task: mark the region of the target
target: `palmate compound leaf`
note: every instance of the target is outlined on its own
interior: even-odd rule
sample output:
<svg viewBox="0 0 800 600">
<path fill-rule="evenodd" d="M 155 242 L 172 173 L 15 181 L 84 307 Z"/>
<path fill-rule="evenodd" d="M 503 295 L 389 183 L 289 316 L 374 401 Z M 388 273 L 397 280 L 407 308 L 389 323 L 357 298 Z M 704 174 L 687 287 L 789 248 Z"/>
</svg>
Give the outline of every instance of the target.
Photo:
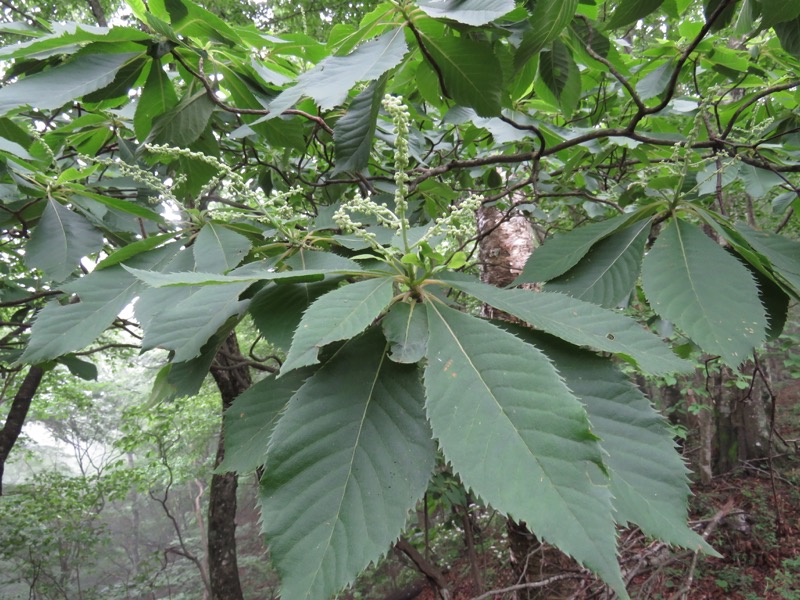
<svg viewBox="0 0 800 600">
<path fill-rule="evenodd" d="M 429 325 L 428 362 L 425 370 L 426 408 L 433 431 L 445 456 L 468 487 L 497 509 L 527 523 L 534 533 L 597 572 L 621 597 L 627 597 L 616 559 L 616 541 L 609 489 L 593 481 L 604 481 L 600 446 L 590 429 L 586 411 L 568 389 L 549 360 L 533 346 L 490 323 L 429 300 L 426 304 Z"/>
<path fill-rule="evenodd" d="M 687 526 L 688 470 L 679 454 L 663 417 L 635 385 L 608 359 L 574 347 L 544 334 L 515 329 L 514 333 L 536 345 L 551 359 L 568 386 L 586 408 L 594 433 L 599 436 L 611 477 L 610 487 L 618 524 L 635 523 L 645 534 L 673 544 L 695 550 L 713 551 L 704 540 Z"/>
<path fill-rule="evenodd" d="M 365 330 L 383 311 L 391 302 L 393 295 L 393 281 L 389 278 L 373 278 L 346 285 L 322 296 L 313 303 L 304 314 L 296 331 L 289 352 L 281 370 L 281 376 L 295 368 L 316 364 L 318 351 L 324 346 L 336 341 L 349 339 Z"/>
<path fill-rule="evenodd" d="M 20 361 L 28 363 L 39 363 L 85 347 L 99 336 L 144 287 L 142 283 L 121 266 L 117 265 L 91 273 L 63 287 L 64 292 L 77 294 L 80 302 L 63 305 L 55 301 L 48 303 L 38 315 L 31 330 L 31 339 Z M 148 269 L 158 269 L 170 262 L 179 249 L 179 244 L 173 244 L 136 256 L 129 264 Z"/>
<path fill-rule="evenodd" d="M 74 272 L 82 258 L 99 250 L 103 244 L 103 234 L 88 222 L 83 216 L 65 207 L 53 199 L 48 199 L 43 214 L 26 247 L 25 256 L 25 264 L 30 267 L 39 269 L 55 282 L 62 282 Z"/>
<path fill-rule="evenodd" d="M 638 278 L 645 245 L 650 230 L 651 220 L 647 219 L 616 232 L 594 245 L 578 264 L 563 275 L 548 282 L 543 289 L 548 292 L 561 292 L 582 300 L 610 308 L 618 306 L 628 297 Z"/>
<path fill-rule="evenodd" d="M 662 231 L 653 247 L 644 258 L 642 277 L 643 289 L 653 309 L 661 316 L 672 321 L 706 352 L 720 355 L 728 365 L 737 366 L 751 355 L 754 348 L 763 342 L 767 325 L 764 309 L 760 301 L 754 279 L 746 267 L 703 233 L 698 227 L 676 218 Z"/>
<path fill-rule="evenodd" d="M 284 377 L 278 378 L 270 376 L 256 383 L 235 399 L 224 415 L 223 426 L 225 449 L 224 459 L 215 470 L 220 473 L 230 471 L 245 473 L 253 471 L 266 463 L 268 446 L 273 430 L 287 403 L 312 373 L 312 369 L 299 369 Z"/>
<path fill-rule="evenodd" d="M 542 292 L 537 293 L 521 289 L 501 289 L 482 283 L 471 277 L 456 273 L 441 274 L 440 279 L 455 288 L 468 294 L 533 326 L 573 344 L 587 347 L 600 351 L 615 353 L 635 361 L 643 370 L 656 374 L 692 370 L 692 364 L 678 357 L 660 339 L 626 316 L 562 294 Z"/>
<path fill-rule="evenodd" d="M 363 568 L 383 555 L 405 526 L 407 514 L 424 494 L 435 460 L 435 449 L 423 409 L 424 396 L 416 365 L 400 365 L 386 358 L 386 343 L 376 327 L 360 337 L 348 342 L 301 387 L 288 404 L 272 435 L 260 497 L 263 526 L 273 561 L 282 579 L 282 599 L 326 600 L 352 581 Z"/>
</svg>

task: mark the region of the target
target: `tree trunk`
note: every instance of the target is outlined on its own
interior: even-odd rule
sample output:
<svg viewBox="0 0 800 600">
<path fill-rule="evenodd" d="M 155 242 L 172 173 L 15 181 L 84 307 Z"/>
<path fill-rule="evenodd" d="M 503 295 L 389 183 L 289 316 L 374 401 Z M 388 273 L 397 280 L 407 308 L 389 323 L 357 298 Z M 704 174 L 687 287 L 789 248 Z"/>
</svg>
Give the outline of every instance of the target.
<svg viewBox="0 0 800 600">
<path fill-rule="evenodd" d="M 235 473 L 226 473 L 212 475 L 209 499 L 208 526 L 208 561 L 212 600 L 244 600 L 239 577 L 236 550 L 236 536 L 237 478 Z M 223 410 L 228 408 L 236 397 L 252 385 L 249 370 L 241 354 L 235 332 L 232 332 L 220 348 L 211 367 L 211 373 L 221 394 Z M 216 455 L 215 466 L 219 465 L 224 457 L 224 438 L 221 430 Z"/>
<path fill-rule="evenodd" d="M 4 490 L 2 486 L 4 470 L 7 459 L 19 436 L 32 401 L 44 374 L 44 370 L 37 366 L 31 366 L 28 371 L 14 398 L 5 423 L 0 433 L 0 496 Z"/>
<path fill-rule="evenodd" d="M 98 24 L 102 27 L 107 27 L 108 23 L 102 6 L 99 0 L 87 0 L 92 13 L 94 17 Z"/>
</svg>

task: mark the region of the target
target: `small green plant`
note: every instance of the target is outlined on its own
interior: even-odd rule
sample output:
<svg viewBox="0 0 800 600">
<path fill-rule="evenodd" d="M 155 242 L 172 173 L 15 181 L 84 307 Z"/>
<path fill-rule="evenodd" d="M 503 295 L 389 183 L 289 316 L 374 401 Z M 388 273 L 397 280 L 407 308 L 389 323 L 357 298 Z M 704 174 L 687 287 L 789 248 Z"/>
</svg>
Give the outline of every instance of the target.
<svg viewBox="0 0 800 600">
<path fill-rule="evenodd" d="M 782 598 L 784 600 L 800 600 L 800 555 L 783 560 L 780 569 L 776 571 L 773 577 L 767 578 L 765 592 L 765 596 Z"/>
</svg>

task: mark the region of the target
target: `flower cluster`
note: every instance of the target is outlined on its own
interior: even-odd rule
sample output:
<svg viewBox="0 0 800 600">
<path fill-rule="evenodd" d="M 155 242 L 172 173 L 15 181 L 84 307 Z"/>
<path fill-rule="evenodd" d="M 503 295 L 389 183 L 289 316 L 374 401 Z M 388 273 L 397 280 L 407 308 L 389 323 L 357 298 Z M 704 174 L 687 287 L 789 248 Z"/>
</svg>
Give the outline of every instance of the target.
<svg viewBox="0 0 800 600">
<path fill-rule="evenodd" d="M 116 169 L 122 176 L 129 177 L 138 183 L 156 191 L 160 195 L 162 200 L 178 204 L 178 202 L 171 190 L 160 178 L 153 173 L 142 168 L 137 165 L 130 164 L 118 159 L 107 157 L 93 157 L 85 155 L 79 155 L 79 160 L 88 164 L 97 164 Z M 154 198 L 154 202 L 158 200 Z"/>
</svg>

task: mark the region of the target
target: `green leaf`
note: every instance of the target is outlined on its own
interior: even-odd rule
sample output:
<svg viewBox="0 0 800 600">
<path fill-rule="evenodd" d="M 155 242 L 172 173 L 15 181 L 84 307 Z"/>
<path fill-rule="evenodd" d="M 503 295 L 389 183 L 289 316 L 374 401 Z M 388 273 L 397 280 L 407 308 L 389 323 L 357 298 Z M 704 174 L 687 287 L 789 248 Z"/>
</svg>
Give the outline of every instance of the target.
<svg viewBox="0 0 800 600">
<path fill-rule="evenodd" d="M 219 224 L 208 222 L 200 231 L 192 247 L 195 259 L 196 268 L 200 271 L 212 273 L 225 273 L 236 267 L 248 253 L 252 246 L 247 238 Z"/>
<path fill-rule="evenodd" d="M 593 432 L 600 437 L 603 450 L 607 453 L 605 459 L 611 473 L 611 490 L 617 523 L 636 523 L 645 534 L 670 543 L 695 550 L 712 551 L 707 543 L 687 526 L 688 471 L 676 448 L 671 434 L 663 417 L 637 387 L 609 360 L 567 345 L 552 338 L 536 335 L 534 341 L 554 363 L 569 388 L 586 407 Z"/>
<path fill-rule="evenodd" d="M 369 159 L 376 128 L 377 117 L 380 110 L 386 82 L 384 77 L 378 81 L 373 82 L 353 100 L 346 114 L 335 123 L 334 130 L 335 154 L 335 167 L 332 174 L 348 171 L 360 172 L 367 166 Z"/>
<path fill-rule="evenodd" d="M 747 193 L 757 200 L 764 198 L 774 187 L 785 185 L 785 179 L 773 171 L 757 168 L 742 162 L 739 168 L 739 176 L 744 182 Z"/>
<path fill-rule="evenodd" d="M 428 336 L 427 316 L 420 304 L 415 302 L 410 303 L 400 302 L 392 306 L 387 315 L 382 319 L 381 324 L 384 335 L 391 346 L 391 353 L 389 357 L 394 361 L 400 363 L 416 363 L 424 358 L 427 346 Z"/>
<path fill-rule="evenodd" d="M 152 125 L 155 118 L 173 108 L 177 105 L 178 99 L 171 81 L 162 68 L 160 59 L 154 59 L 149 74 L 137 103 L 134 115 L 134 127 L 136 135 L 139 140 L 146 139 L 151 130 Z"/>
<path fill-rule="evenodd" d="M 230 318 L 242 316 L 250 300 L 239 300 L 240 295 L 249 287 L 249 283 L 236 283 L 236 284 L 202 287 L 197 289 L 187 288 L 162 290 L 158 289 L 147 290 L 138 301 L 134 308 L 137 319 L 142 323 L 145 333 L 142 342 L 143 350 L 151 349 L 156 347 L 174 351 L 173 361 L 178 362 L 188 361 L 201 354 L 201 350 L 206 343 Z M 172 294 L 175 291 L 187 293 L 176 302 Z"/>
<path fill-rule="evenodd" d="M 159 214 L 150 209 L 130 201 L 94 193 L 84 189 L 77 189 L 76 192 L 83 196 L 87 197 L 115 210 L 137 217 L 150 220 L 156 223 L 164 223 L 164 218 Z M 73 196 L 73 201 L 77 201 L 81 198 Z"/>
<path fill-rule="evenodd" d="M 237 33 L 223 20 L 215 14 L 192 2 L 184 0 L 150 0 L 150 10 L 159 14 L 166 12 L 169 16 L 169 21 L 175 31 L 183 35 L 194 37 L 204 43 L 209 39 L 214 40 L 232 46 L 243 43 Z"/>
<path fill-rule="evenodd" d="M 108 85 L 100 89 L 83 96 L 83 102 L 100 102 L 104 100 L 127 97 L 129 92 L 135 85 L 145 66 L 149 63 L 151 59 L 145 56 L 139 56 L 123 65 L 117 72 L 112 82 Z"/>
<path fill-rule="evenodd" d="M 312 69 L 298 77 L 296 84 L 283 92 L 270 103 L 270 114 L 264 119 L 274 117 L 292 106 L 303 96 L 308 96 L 314 99 L 322 110 L 328 110 L 345 102 L 349 90 L 359 81 L 373 81 L 400 63 L 408 50 L 402 27 L 388 31 L 380 36 L 365 43 L 347 56 L 333 56 L 325 59 Z"/>
<path fill-rule="evenodd" d="M 794 20 L 780 23 L 774 25 L 774 30 L 783 49 L 796 58 L 800 58 L 800 16 Z"/>
<path fill-rule="evenodd" d="M 674 64 L 672 60 L 668 60 L 653 69 L 636 83 L 636 91 L 641 100 L 646 100 L 660 96 L 666 89 L 672 76 L 674 69 Z"/>
<path fill-rule="evenodd" d="M 80 302 L 62 305 L 54 301 L 47 304 L 38 315 L 32 327 L 30 341 L 20 361 L 27 363 L 40 363 L 85 347 L 99 336 L 144 287 L 139 281 L 119 265 L 107 269 L 97 270 L 63 287 L 63 292 L 78 294 Z M 144 268 L 158 268 L 168 263 L 180 249 L 177 243 L 135 257 L 130 263 Z"/>
<path fill-rule="evenodd" d="M 385 342 L 375 328 L 363 336 L 348 343 L 298 390 L 287 406 L 272 435 L 261 493 L 262 521 L 272 559 L 282 579 L 282 598 L 325 600 L 353 581 L 358 573 L 371 562 L 379 560 L 404 528 L 408 513 L 423 496 L 435 461 L 435 450 L 423 409 L 424 395 L 416 367 L 396 364 L 385 357 Z"/>
<path fill-rule="evenodd" d="M 95 270 L 101 270 L 120 263 L 140 254 L 154 249 L 175 236 L 175 233 L 166 233 L 142 239 L 122 247 L 109 255 L 95 266 Z"/>
<path fill-rule="evenodd" d="M 706 352 L 720 355 L 730 366 L 739 366 L 765 338 L 766 319 L 752 275 L 737 259 L 729 255 L 695 226 L 677 219 L 664 229 L 652 249 L 644 258 L 642 280 L 644 291 L 653 309 L 664 318 L 671 320 Z"/>
<path fill-rule="evenodd" d="M 89 54 L 78 56 L 67 64 L 27 77 L 0 89 L 0 116 L 14 109 L 28 105 L 40 109 L 55 109 L 72 100 L 104 87 L 113 81 L 118 71 L 126 64 L 141 55 L 140 53 L 125 53 L 121 54 Z"/>
<path fill-rule="evenodd" d="M 599 351 L 615 353 L 636 361 L 643 370 L 656 374 L 692 370 L 691 364 L 679 358 L 655 335 L 646 330 L 635 321 L 618 313 L 561 294 L 517 289 L 500 289 L 482 283 L 470 277 L 455 273 L 439 276 L 447 284 L 476 298 L 533 326 L 576 345 L 586 346 Z"/>
<path fill-rule="evenodd" d="M 800 2 L 793 0 L 760 0 L 761 8 L 761 28 L 766 29 L 778 24 L 792 21 L 800 17 Z"/>
<path fill-rule="evenodd" d="M 466 485 L 497 509 L 519 520 L 524 520 L 536 535 L 567 553 L 596 572 L 624 597 L 625 591 L 616 560 L 616 542 L 609 489 L 591 481 L 601 479 L 602 460 L 597 438 L 591 433 L 586 412 L 566 386 L 548 359 L 539 350 L 486 321 L 458 312 L 434 302 L 426 302 L 429 327 L 428 362 L 425 372 L 426 408 L 434 434 L 444 454 Z"/>
<path fill-rule="evenodd" d="M 286 283 L 317 281 L 321 280 L 327 275 L 349 273 L 341 269 L 314 269 L 287 271 L 275 271 L 272 267 L 259 263 L 250 263 L 227 274 L 206 273 L 190 271 L 185 272 L 163 273 L 132 268 L 123 265 L 129 272 L 152 287 L 172 287 L 224 285 L 233 283 L 262 281 L 279 281 Z M 356 272 L 362 270 L 358 268 Z"/>
<path fill-rule="evenodd" d="M 620 0 L 609 21 L 606 26 L 607 30 L 626 26 L 633 23 L 638 20 L 643 18 L 654 12 L 660 7 L 664 0 Z"/>
<path fill-rule="evenodd" d="M 650 231 L 651 219 L 646 219 L 616 232 L 594 245 L 578 264 L 563 275 L 548 282 L 543 289 L 548 292 L 561 292 L 582 300 L 610 308 L 618 306 L 628 297 L 638 278 L 644 253 L 644 248 Z"/>
<path fill-rule="evenodd" d="M 499 116 L 501 109 L 501 92 L 503 88 L 503 79 L 502 68 L 496 55 L 488 43 L 461 37 L 439 35 L 424 26 L 424 21 L 419 28 L 421 39 L 443 80 L 446 90 L 441 90 L 460 105 L 473 108 L 480 117 Z"/>
<path fill-rule="evenodd" d="M 37 268 L 55 282 L 61 282 L 71 275 L 78 266 L 82 258 L 100 250 L 103 244 L 103 234 L 94 227 L 81 215 L 68 209 L 53 199 L 49 199 L 39 222 L 32 234 L 25 251 L 25 264 L 32 268 Z"/>
<path fill-rule="evenodd" d="M 299 324 L 303 314 L 316 299 L 338 287 L 341 277 L 332 277 L 320 282 L 273 285 L 267 286 L 254 297 L 249 309 L 250 314 L 256 327 L 269 343 L 285 351 L 289 349 L 293 335 Z"/>
<path fill-rule="evenodd" d="M 287 403 L 311 374 L 311 369 L 302 369 L 280 378 L 269 376 L 253 385 L 235 399 L 224 415 L 223 426 L 223 437 L 225 445 L 224 459 L 216 469 L 217 474 L 232 471 L 243 473 L 251 472 L 265 464 L 267 460 L 267 452 L 273 430 Z"/>
<path fill-rule="evenodd" d="M 741 234 L 754 250 L 768 259 L 776 274 L 787 284 L 792 288 L 796 296 L 800 296 L 800 243 L 780 235 L 754 229 L 744 223 L 736 223 L 736 230 Z"/>
<path fill-rule="evenodd" d="M 434 18 L 443 18 L 474 26 L 479 26 L 487 24 L 494 20 L 499 18 L 512 11 L 515 7 L 514 0 L 418 0 L 418 5 L 425 13 Z"/>
<path fill-rule="evenodd" d="M 66 366 L 70 372 L 72 374 L 87 381 L 97 380 L 98 372 L 97 366 L 90 362 L 83 360 L 72 354 L 63 356 L 58 359 L 58 362 Z"/>
<path fill-rule="evenodd" d="M 539 65 L 538 76 L 555 99 L 556 105 L 562 109 L 566 118 L 570 119 L 579 105 L 581 94 L 581 81 L 580 72 L 568 47 L 559 40 L 554 40 L 549 51 L 543 51 L 539 58 Z"/>
<path fill-rule="evenodd" d="M 520 68 L 549 44 L 556 39 L 573 18 L 578 5 L 578 0 L 538 0 L 535 4 L 529 20 L 530 28 L 524 33 L 513 62 L 518 70 Z"/>
<path fill-rule="evenodd" d="M 175 107 L 161 114 L 153 119 L 151 130 L 146 141 L 152 144 L 162 144 L 186 148 L 198 139 L 207 127 L 209 120 L 214 109 L 214 105 L 207 96 L 204 88 L 193 93 L 187 93 Z"/>
<path fill-rule="evenodd" d="M 531 283 L 547 281 L 565 273 L 577 264 L 588 252 L 593 245 L 622 227 L 628 219 L 625 214 L 606 220 L 589 224 L 564 233 L 557 234 L 532 253 L 519 277 L 514 281 L 515 285 L 523 283 Z"/>
<path fill-rule="evenodd" d="M 382 313 L 392 300 L 393 294 L 393 281 L 389 278 L 373 278 L 346 285 L 330 292 L 316 300 L 304 314 L 294 335 L 293 341 L 281 371 L 282 375 L 294 369 L 316 363 L 319 349 L 335 341 L 350 339 L 364 330 Z"/>
</svg>

